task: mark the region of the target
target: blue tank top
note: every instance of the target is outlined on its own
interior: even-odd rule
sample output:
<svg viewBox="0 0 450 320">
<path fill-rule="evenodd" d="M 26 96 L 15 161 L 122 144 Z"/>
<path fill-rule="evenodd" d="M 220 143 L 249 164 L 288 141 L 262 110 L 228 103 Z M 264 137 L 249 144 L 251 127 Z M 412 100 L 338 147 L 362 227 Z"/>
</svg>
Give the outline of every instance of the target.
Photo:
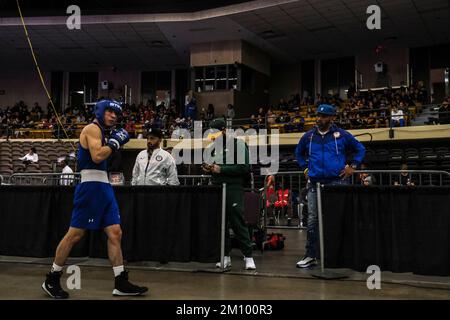
<svg viewBox="0 0 450 320">
<path fill-rule="evenodd" d="M 92 169 L 104 171 L 107 171 L 107 161 L 105 160 L 97 164 L 93 162 L 91 155 L 89 150 L 82 147 L 80 142 L 77 154 L 77 162 L 78 170 L 80 171 L 86 169 Z M 105 144 L 105 138 L 103 129 L 99 126 L 101 130 L 102 136 L 102 146 L 106 145 Z M 99 124 L 93 123 L 97 125 Z"/>
</svg>

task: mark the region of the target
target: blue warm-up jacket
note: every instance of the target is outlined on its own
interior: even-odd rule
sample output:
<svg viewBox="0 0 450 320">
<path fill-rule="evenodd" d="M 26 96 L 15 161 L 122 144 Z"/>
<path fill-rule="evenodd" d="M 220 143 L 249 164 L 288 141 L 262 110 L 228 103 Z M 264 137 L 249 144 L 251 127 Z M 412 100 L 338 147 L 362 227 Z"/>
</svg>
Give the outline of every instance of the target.
<svg viewBox="0 0 450 320">
<path fill-rule="evenodd" d="M 308 169 L 308 174 L 312 183 L 330 181 L 339 179 L 339 174 L 345 167 L 347 163 L 347 157 L 351 157 L 347 164 L 352 164 L 359 165 L 362 161 L 365 155 L 365 147 L 348 132 L 340 128 L 333 124 L 327 134 L 323 136 L 319 133 L 317 127 L 315 127 L 303 135 L 298 144 L 295 152 L 298 163 L 302 170 Z"/>
</svg>

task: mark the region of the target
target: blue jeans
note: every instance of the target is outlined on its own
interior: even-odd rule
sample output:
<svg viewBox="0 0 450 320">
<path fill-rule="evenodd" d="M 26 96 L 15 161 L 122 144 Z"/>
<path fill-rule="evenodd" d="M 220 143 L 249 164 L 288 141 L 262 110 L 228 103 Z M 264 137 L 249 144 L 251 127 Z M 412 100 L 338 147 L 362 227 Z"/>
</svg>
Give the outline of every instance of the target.
<svg viewBox="0 0 450 320">
<path fill-rule="evenodd" d="M 319 246 L 319 240 L 318 219 L 317 196 L 317 189 L 315 184 L 308 183 L 308 195 L 307 193 L 308 201 L 308 208 L 307 231 L 306 256 L 313 258 L 319 258 L 320 253 Z M 348 185 L 350 180 L 343 180 L 339 179 L 323 184 L 328 185 Z"/>
</svg>

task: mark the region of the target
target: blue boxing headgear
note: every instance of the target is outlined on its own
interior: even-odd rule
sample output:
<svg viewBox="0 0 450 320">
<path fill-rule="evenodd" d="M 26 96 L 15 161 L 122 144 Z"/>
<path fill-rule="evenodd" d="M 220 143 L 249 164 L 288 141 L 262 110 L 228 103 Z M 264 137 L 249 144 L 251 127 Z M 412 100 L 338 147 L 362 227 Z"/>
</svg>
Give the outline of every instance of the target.
<svg viewBox="0 0 450 320">
<path fill-rule="evenodd" d="M 321 104 L 317 109 L 317 114 L 320 114 L 330 116 L 334 116 L 336 115 L 336 111 L 334 106 L 326 104 Z"/>
<path fill-rule="evenodd" d="M 96 118 L 100 124 L 104 127 L 105 125 L 104 121 L 104 117 L 105 111 L 109 109 L 113 111 L 117 114 L 117 116 L 121 115 L 122 111 L 122 108 L 119 102 L 112 100 L 102 100 L 98 102 L 97 102 L 95 106 L 94 113 Z"/>
</svg>

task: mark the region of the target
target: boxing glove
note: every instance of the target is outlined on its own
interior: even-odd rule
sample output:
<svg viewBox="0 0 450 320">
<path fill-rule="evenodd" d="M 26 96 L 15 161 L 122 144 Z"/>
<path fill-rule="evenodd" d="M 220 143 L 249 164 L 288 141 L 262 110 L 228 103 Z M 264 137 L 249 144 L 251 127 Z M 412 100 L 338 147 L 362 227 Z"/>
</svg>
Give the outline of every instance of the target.
<svg viewBox="0 0 450 320">
<path fill-rule="evenodd" d="M 124 129 L 123 128 L 119 129 L 112 130 L 107 145 L 114 151 L 118 150 L 121 146 L 127 143 L 130 139 L 128 132 Z"/>
</svg>

